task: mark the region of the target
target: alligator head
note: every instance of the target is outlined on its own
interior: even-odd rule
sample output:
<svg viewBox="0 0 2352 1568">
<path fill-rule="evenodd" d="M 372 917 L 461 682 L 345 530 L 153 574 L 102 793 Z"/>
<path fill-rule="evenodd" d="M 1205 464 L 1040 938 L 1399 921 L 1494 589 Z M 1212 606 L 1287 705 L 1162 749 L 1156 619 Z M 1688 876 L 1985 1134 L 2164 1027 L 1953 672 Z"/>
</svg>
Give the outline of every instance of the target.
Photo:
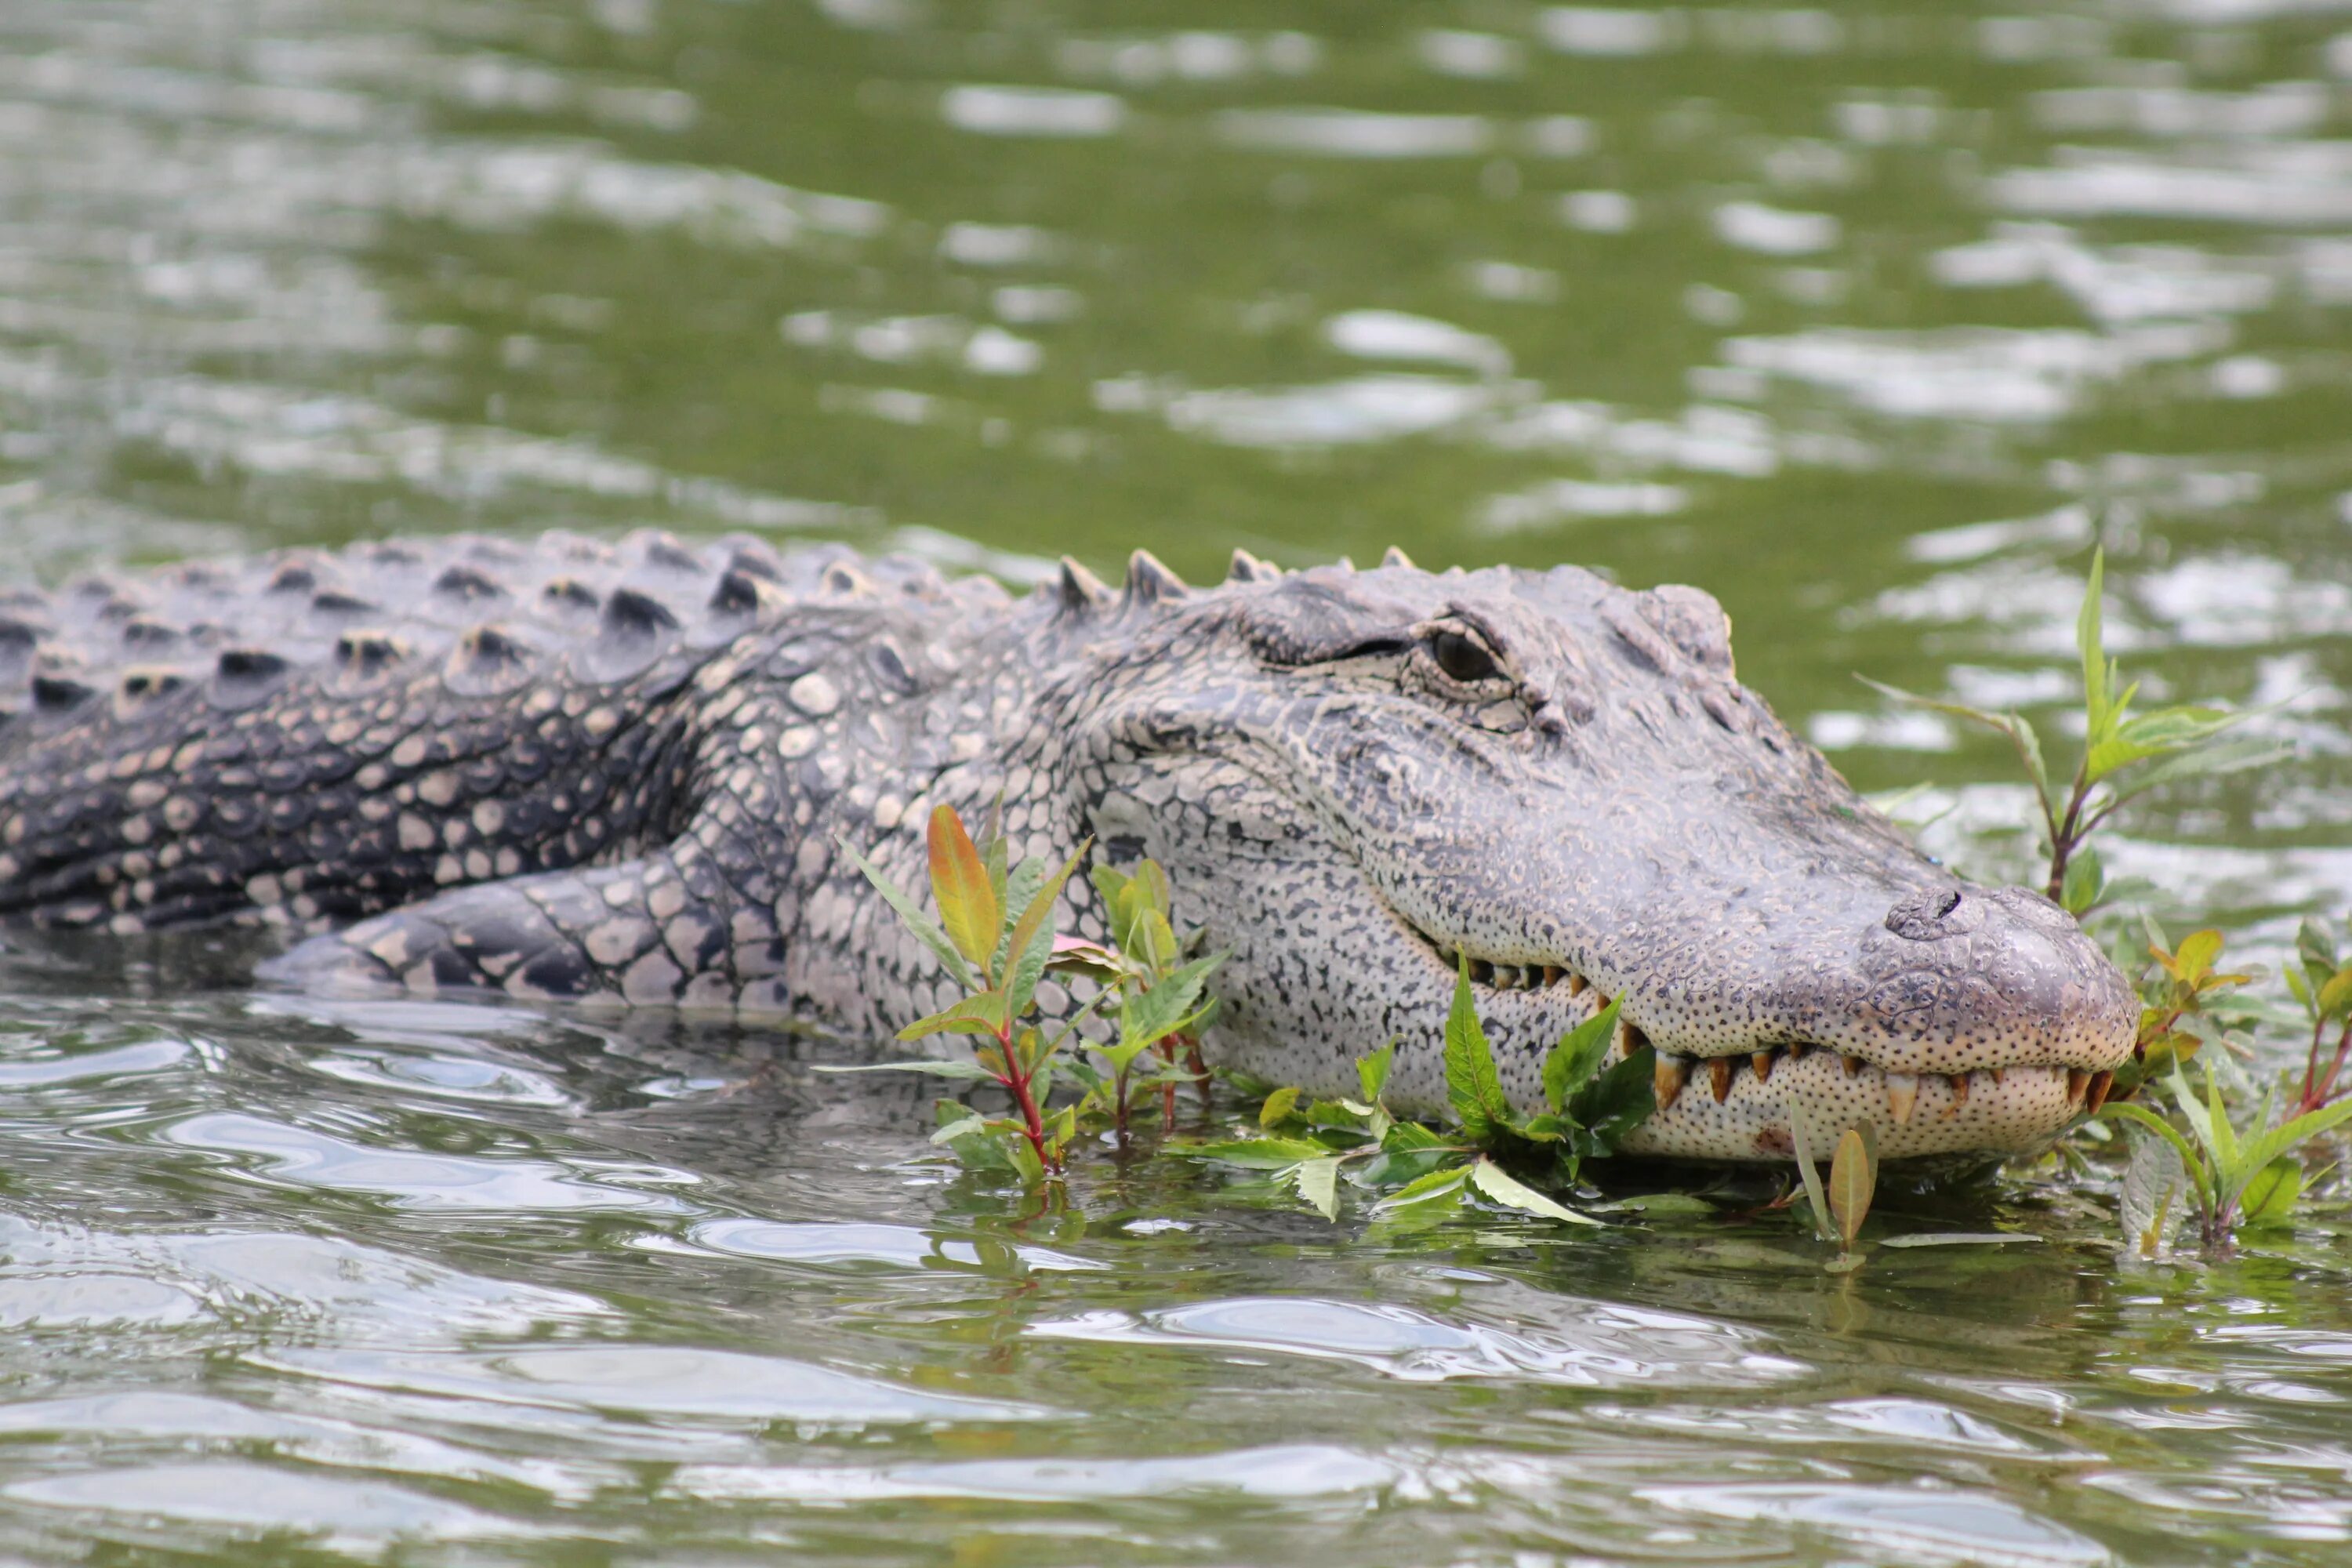
<svg viewBox="0 0 2352 1568">
<path fill-rule="evenodd" d="M 1088 648 L 1055 692 L 1081 813 L 1112 858 L 1150 855 L 1168 868 L 1184 914 L 1227 951 L 1212 1057 L 1269 1078 L 1332 1092 L 1352 1085 L 1354 1058 L 1401 1036 L 1390 1097 L 1402 1109 L 1444 1105 L 1440 1030 L 1464 956 L 1507 1090 L 1527 1110 L 1539 1107 L 1541 1058 L 1564 1031 L 1622 998 L 1617 1052 L 1655 1047 L 1660 1108 L 1629 1145 L 1635 1152 L 1712 1159 L 1785 1158 L 1794 1115 L 1817 1148 L 1866 1118 L 1886 1156 L 2031 1148 L 2096 1097 L 2132 1047 L 2137 1005 L 2124 979 L 2064 912 L 2035 893 L 1966 883 L 1922 854 L 1735 679 L 1727 617 L 1713 598 L 1685 586 L 1629 593 L 1580 568 L 1423 573 L 1393 556 L 1381 569 L 1277 572 L 1242 557 L 1225 586 L 1193 595 L 1142 558 L 1123 600 L 1066 590 L 1074 620 L 1116 618 L 1118 637 L 1078 629 Z"/>
</svg>

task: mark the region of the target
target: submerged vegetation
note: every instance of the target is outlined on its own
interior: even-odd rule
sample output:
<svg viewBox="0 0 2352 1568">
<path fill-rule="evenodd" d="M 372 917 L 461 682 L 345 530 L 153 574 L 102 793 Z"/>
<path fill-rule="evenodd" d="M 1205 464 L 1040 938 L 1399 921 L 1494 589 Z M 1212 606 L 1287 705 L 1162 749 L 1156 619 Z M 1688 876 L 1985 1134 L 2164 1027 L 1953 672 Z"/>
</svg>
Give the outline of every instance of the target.
<svg viewBox="0 0 2352 1568">
<path fill-rule="evenodd" d="M 2175 942 L 2146 910 L 2120 910 L 2155 889 L 2107 878 L 2094 837 L 2129 802 L 2167 784 L 2264 767 L 2288 754 L 2278 742 L 2236 732 L 2251 713 L 2202 704 L 2132 711 L 2139 689 L 2105 651 L 2101 602 L 2105 561 L 2095 553 L 2077 624 L 2084 741 L 2071 773 L 2053 773 L 2032 721 L 1869 683 L 1892 699 L 1997 731 L 2008 740 L 2031 786 L 2047 895 L 2101 935 L 2143 1003 L 2133 1059 L 2088 1084 L 2080 1117 L 2052 1153 L 2062 1165 L 2087 1174 L 2118 1127 L 2137 1132 L 2121 1174 L 2119 1209 L 2128 1253 L 2160 1258 L 2179 1216 L 2192 1213 L 2205 1250 L 2225 1252 L 2242 1229 L 2286 1221 L 2308 1184 L 2298 1150 L 2352 1119 L 2352 967 L 2324 927 L 2306 921 L 2284 984 L 2311 1026 L 2300 1080 L 2255 1089 L 2253 1033 L 2287 1015 L 2250 996 L 2256 969 L 2221 969 L 2222 933 L 2204 928 Z M 966 994 L 899 1032 L 904 1042 L 950 1033 L 977 1037 L 972 1058 L 923 1058 L 833 1070 L 918 1072 L 998 1088 L 1014 1114 L 988 1115 L 953 1099 L 940 1100 L 937 1141 L 973 1169 L 1010 1175 L 1032 1188 L 1059 1182 L 1084 1138 L 1129 1148 L 1139 1109 L 1156 1101 L 1161 1133 L 1176 1131 L 1178 1089 L 1193 1089 L 1206 1112 L 1212 1079 L 1198 1049 L 1216 1006 L 1202 994 L 1224 954 L 1201 953 L 1204 933 L 1175 930 L 1168 876 L 1154 861 L 1088 872 L 1108 917 L 1108 945 L 1055 931 L 1054 907 L 1091 843 L 1055 868 L 1033 858 L 1013 864 L 992 820 L 976 841 L 951 806 L 931 815 L 926 841 L 936 918 L 847 844 L 853 860 Z M 1579 1184 L 1586 1161 L 1609 1156 L 1656 1106 L 1654 1051 L 1645 1044 L 1611 1064 L 1619 1000 L 1561 1037 L 1542 1064 L 1545 1111 L 1522 1118 L 1504 1094 L 1464 961 L 1443 1033 L 1450 1126 L 1398 1116 L 1384 1100 L 1396 1040 L 1358 1060 L 1358 1096 L 1310 1100 L 1297 1086 L 1244 1085 L 1263 1097 L 1249 1135 L 1168 1142 L 1169 1153 L 1255 1172 L 1332 1221 L 1357 1202 L 1381 1223 L 1427 1220 L 1477 1199 L 1570 1224 L 1601 1225 L 1597 1214 L 1712 1209 L 1695 1195 L 1667 1194 L 1603 1204 Z M 1796 1190 L 1764 1206 L 1804 1210 L 1817 1237 L 1840 1247 L 1831 1271 L 1856 1268 L 1879 1175 L 1875 1129 L 1864 1121 L 1816 1152 L 1794 1118 Z M 1047 973 L 1092 981 L 1097 994 L 1066 1019 L 1037 1025 L 1039 985 Z M 2011 1234 L 1881 1236 L 1887 1247 L 2034 1239 Z M 2201 1089 L 2191 1087 L 2186 1065 L 2215 1042 L 2224 1067 L 2203 1056 Z"/>
</svg>

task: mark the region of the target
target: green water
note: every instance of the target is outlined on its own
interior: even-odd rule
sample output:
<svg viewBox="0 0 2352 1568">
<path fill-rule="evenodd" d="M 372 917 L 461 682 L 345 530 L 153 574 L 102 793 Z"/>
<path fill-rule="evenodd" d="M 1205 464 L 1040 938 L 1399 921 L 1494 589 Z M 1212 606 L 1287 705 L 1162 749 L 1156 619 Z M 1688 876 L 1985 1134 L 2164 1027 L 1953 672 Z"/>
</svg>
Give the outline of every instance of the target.
<svg viewBox="0 0 2352 1568">
<path fill-rule="evenodd" d="M 2352 5 L 2294 0 L 1580 11 L 1509 4 L 950 4 L 944 0 L 8 0 L 0 26 L 0 569 L 53 579 L 85 564 L 424 529 L 635 524 L 837 536 L 1030 576 L 1065 550 L 1114 576 L 1133 546 L 1211 574 L 1236 543 L 1292 564 L 1402 544 L 1424 563 L 1569 561 L 1713 589 L 1735 615 L 1743 675 L 1870 789 L 1933 778 L 1927 842 L 1982 876 L 2025 866 L 1998 747 L 1884 706 L 1851 672 L 2062 718 L 2071 616 L 2095 529 L 2109 545 L 2113 640 L 2161 694 L 2272 704 L 2296 761 L 2135 814 L 2110 860 L 2162 884 L 2166 919 L 2221 918 L 2238 950 L 2273 956 L 2300 915 L 2351 904 Z M 919 1090 L 809 1072 L 842 1047 L 442 1005 L 337 1010 L 246 992 L 236 948 L 52 946 L 12 935 L 0 976 L 0 1559 L 110 1563 L 2340 1563 L 2352 1539 L 2352 1223 L 2330 1207 L 2211 1268 L 2118 1263 L 2108 1187 L 2038 1176 L 1882 1200 L 1883 1226 L 2028 1232 L 2034 1245 L 1880 1253 L 1843 1279 L 1783 1215 L 1684 1219 L 1599 1235 L 1492 1216 L 1413 1235 L 1321 1219 L 1184 1163 L 1088 1157 L 1054 1215 L 940 1165 Z"/>
</svg>

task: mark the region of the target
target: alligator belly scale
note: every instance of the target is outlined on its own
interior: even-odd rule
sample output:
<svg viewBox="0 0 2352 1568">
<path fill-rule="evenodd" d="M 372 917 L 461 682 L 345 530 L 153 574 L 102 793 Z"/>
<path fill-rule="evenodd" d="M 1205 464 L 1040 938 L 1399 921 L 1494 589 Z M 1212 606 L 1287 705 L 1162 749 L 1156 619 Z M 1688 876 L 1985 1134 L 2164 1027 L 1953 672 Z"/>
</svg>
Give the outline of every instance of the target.
<svg viewBox="0 0 2352 1568">
<path fill-rule="evenodd" d="M 2097 1096 L 2131 1046 L 2137 1007 L 2124 980 L 2062 911 L 2033 893 L 1965 884 L 1918 853 L 1735 678 L 1727 617 L 1706 595 L 1674 584 L 1633 593 L 1577 567 L 1424 573 L 1403 560 L 1284 572 L 1238 552 L 1225 583 L 1192 589 L 1140 552 L 1116 592 L 1075 564 L 1025 598 L 903 558 L 638 533 L 614 543 L 554 531 L 529 541 L 438 537 L 182 565 L 0 595 L 0 917 L 130 933 L 205 921 L 274 924 L 308 938 L 268 971 L 284 984 L 790 1016 L 872 1038 L 945 1004 L 945 979 L 837 849 L 845 839 L 909 886 L 921 881 L 923 821 L 936 804 L 1002 817 L 1017 851 L 1056 858 L 1087 836 L 1114 863 L 1150 855 L 1169 868 L 1182 916 L 1228 951 L 1211 1058 L 1321 1092 L 1346 1090 L 1356 1055 L 1401 1036 L 1391 1095 L 1402 1108 L 1444 1106 L 1440 1033 L 1458 961 L 1466 957 L 1508 1090 L 1533 1105 L 1549 1043 L 1619 995 L 1621 1051 L 1656 1047 L 1661 1105 L 1633 1147 L 1699 1158 L 1784 1159 L 1792 1137 L 1873 1120 L 1886 1155 L 2032 1147 Z M 1065 926 L 1100 935 L 1091 889 L 1073 879 Z"/>
</svg>

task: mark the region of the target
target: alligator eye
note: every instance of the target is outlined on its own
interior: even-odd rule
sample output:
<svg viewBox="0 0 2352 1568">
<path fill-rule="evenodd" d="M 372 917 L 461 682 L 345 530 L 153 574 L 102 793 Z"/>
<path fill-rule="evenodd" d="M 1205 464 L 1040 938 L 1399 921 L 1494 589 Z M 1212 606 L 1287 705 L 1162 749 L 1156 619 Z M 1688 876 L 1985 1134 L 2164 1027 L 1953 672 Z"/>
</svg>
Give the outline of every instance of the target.
<svg viewBox="0 0 2352 1568">
<path fill-rule="evenodd" d="M 1440 668 L 1451 679 L 1466 684 L 1473 684 L 1497 678 L 1503 673 L 1491 654 L 1476 641 L 1458 632 L 1440 629 L 1430 639 L 1431 653 Z"/>
</svg>

